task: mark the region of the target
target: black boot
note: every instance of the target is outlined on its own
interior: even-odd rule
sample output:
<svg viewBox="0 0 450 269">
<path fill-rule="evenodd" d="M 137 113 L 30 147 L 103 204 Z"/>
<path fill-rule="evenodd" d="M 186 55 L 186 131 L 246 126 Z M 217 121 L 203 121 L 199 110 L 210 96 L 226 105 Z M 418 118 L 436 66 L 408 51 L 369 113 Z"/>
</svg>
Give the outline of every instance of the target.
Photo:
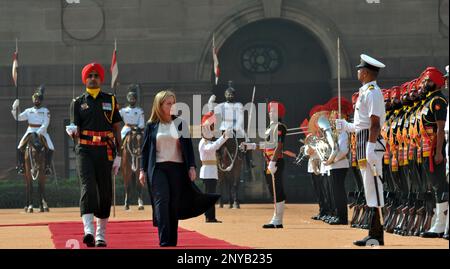
<svg viewBox="0 0 450 269">
<path fill-rule="evenodd" d="M 357 246 L 383 246 L 384 244 L 384 232 L 383 227 L 381 223 L 381 218 L 379 209 L 375 207 L 371 207 L 370 209 L 372 212 L 372 217 L 370 222 L 369 231 L 369 235 L 363 239 L 361 240 L 355 241 L 353 244 Z"/>
<path fill-rule="evenodd" d="M 47 175 L 51 175 L 53 172 L 51 167 L 52 165 L 53 150 L 49 150 L 51 149 L 47 150 L 46 159 L 46 163 L 45 174 Z"/>
<path fill-rule="evenodd" d="M 24 175 L 25 171 L 24 166 L 24 151 L 23 151 L 20 149 L 18 149 L 17 152 L 18 159 L 18 163 L 16 169 L 18 174 L 20 175 Z"/>
</svg>

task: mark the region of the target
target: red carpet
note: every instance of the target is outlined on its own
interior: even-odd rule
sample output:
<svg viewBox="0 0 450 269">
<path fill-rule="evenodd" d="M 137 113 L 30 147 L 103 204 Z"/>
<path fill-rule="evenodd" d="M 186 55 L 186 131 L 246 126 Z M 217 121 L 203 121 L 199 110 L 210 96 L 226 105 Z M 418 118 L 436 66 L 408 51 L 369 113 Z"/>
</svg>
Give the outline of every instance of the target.
<svg viewBox="0 0 450 269">
<path fill-rule="evenodd" d="M 117 221 L 108 223 L 106 237 L 108 248 L 121 249 L 151 249 L 160 248 L 158 238 L 157 227 L 153 227 L 151 221 Z M 225 241 L 207 237 L 197 232 L 179 228 L 178 237 L 178 244 L 176 248 L 189 249 L 249 249 L 246 247 L 236 246 Z M 83 231 L 82 221 L 78 222 L 67 222 L 49 223 L 48 225 L 52 235 L 52 239 L 56 249 L 65 249 L 67 241 L 73 239 L 78 240 L 81 249 L 88 248 L 82 243 Z"/>
</svg>

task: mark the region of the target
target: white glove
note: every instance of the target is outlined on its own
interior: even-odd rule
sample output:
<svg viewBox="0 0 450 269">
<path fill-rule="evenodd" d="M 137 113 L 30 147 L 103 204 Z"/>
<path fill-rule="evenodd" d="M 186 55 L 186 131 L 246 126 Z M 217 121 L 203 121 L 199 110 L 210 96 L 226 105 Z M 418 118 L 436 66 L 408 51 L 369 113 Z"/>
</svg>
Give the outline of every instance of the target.
<svg viewBox="0 0 450 269">
<path fill-rule="evenodd" d="M 216 96 L 214 95 L 212 95 L 209 99 L 208 103 L 214 103 L 216 99 Z"/>
<path fill-rule="evenodd" d="M 121 163 L 121 158 L 120 156 L 116 156 L 114 160 L 112 168 L 114 175 L 117 175 L 118 174 Z"/>
<path fill-rule="evenodd" d="M 270 173 L 274 175 L 275 174 L 277 170 L 276 163 L 275 161 L 270 161 L 268 167 L 268 171 L 269 169 Z"/>
<path fill-rule="evenodd" d="M 336 119 L 335 124 L 336 126 L 336 130 L 339 132 L 355 132 L 355 129 L 353 124 L 352 123 L 348 123 L 346 120 L 342 119 Z"/>
<path fill-rule="evenodd" d="M 242 151 L 255 150 L 256 148 L 256 143 L 252 143 L 242 142 L 239 147 L 241 150 Z"/>
<path fill-rule="evenodd" d="M 20 102 L 19 99 L 16 99 L 13 104 L 12 106 L 12 110 L 16 110 L 19 106 Z"/>
<path fill-rule="evenodd" d="M 209 111 L 213 111 L 214 109 L 213 105 L 216 99 L 216 97 L 217 96 L 213 95 L 209 98 L 208 103 L 208 107 Z"/>
<path fill-rule="evenodd" d="M 78 127 L 72 123 L 72 124 L 66 126 L 66 132 L 69 136 L 73 137 L 74 135 L 76 136 L 78 131 Z"/>
<path fill-rule="evenodd" d="M 373 166 L 376 165 L 378 157 L 375 151 L 376 143 L 368 142 L 367 141 L 366 150 L 366 156 L 367 164 L 369 169 L 372 169 Z"/>
<path fill-rule="evenodd" d="M 234 136 L 234 134 L 233 129 L 228 129 L 224 131 L 224 138 L 226 139 L 233 138 Z"/>
</svg>

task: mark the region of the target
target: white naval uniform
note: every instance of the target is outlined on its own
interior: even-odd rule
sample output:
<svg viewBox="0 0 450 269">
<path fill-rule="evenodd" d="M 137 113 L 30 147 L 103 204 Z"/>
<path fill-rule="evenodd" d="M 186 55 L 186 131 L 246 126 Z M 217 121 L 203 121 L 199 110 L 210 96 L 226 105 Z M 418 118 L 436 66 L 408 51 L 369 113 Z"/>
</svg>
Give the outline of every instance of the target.
<svg viewBox="0 0 450 269">
<path fill-rule="evenodd" d="M 218 120 L 220 124 L 219 128 L 222 132 L 228 129 L 232 129 L 236 132 L 237 138 L 245 138 L 244 123 L 244 118 L 243 105 L 240 103 L 231 103 L 225 102 L 221 103 L 214 107 L 214 114 L 218 116 Z"/>
<path fill-rule="evenodd" d="M 22 121 L 28 121 L 28 125 L 40 125 L 40 127 L 34 127 L 28 126 L 28 127 L 17 148 L 19 149 L 23 142 L 26 136 L 31 133 L 35 132 L 43 136 L 46 140 L 48 146 L 50 150 L 54 151 L 54 146 L 50 137 L 48 133 L 47 134 L 47 129 L 50 123 L 50 113 L 48 109 L 44 107 L 37 108 L 35 107 L 28 108 L 18 115 L 18 120 L 16 117 L 16 109 L 10 110 L 15 120 Z"/>
<path fill-rule="evenodd" d="M 199 153 L 201 162 L 208 161 L 213 162 L 217 162 L 216 155 L 216 151 L 228 140 L 221 136 L 215 141 L 212 141 L 202 138 L 199 143 Z M 200 179 L 218 179 L 218 171 L 217 164 L 202 164 L 200 171 Z"/>
<path fill-rule="evenodd" d="M 375 80 L 362 86 L 359 90 L 359 96 L 356 103 L 354 117 L 354 128 L 356 133 L 362 132 L 366 133 L 367 139 L 363 137 L 362 141 L 357 141 L 357 154 L 365 156 L 366 147 L 368 139 L 368 131 L 370 127 L 370 117 L 373 115 L 380 117 L 380 126 L 383 126 L 385 119 L 385 110 L 384 99 L 380 89 Z M 362 175 L 366 200 L 369 207 L 383 207 L 384 205 L 383 184 L 379 177 L 375 180 L 372 168 L 368 167 L 360 167 L 360 171 Z M 377 159 L 376 167 L 378 175 L 382 175 L 382 162 L 385 146 L 385 141 L 381 139 L 376 142 L 376 153 L 379 158 Z"/>
<path fill-rule="evenodd" d="M 121 139 L 123 140 L 128 133 L 131 129 L 128 125 L 135 125 L 139 128 L 144 130 L 145 126 L 144 111 L 139 107 L 135 107 L 133 108 L 129 106 L 126 107 L 119 110 L 119 112 L 125 125 L 122 129 L 121 132 Z"/>
</svg>

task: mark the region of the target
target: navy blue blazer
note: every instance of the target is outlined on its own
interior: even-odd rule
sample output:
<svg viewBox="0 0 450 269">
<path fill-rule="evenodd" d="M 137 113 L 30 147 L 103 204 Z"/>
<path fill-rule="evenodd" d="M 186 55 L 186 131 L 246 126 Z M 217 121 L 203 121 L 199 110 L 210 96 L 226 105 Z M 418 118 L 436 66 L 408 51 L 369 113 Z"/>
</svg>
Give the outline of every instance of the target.
<svg viewBox="0 0 450 269">
<path fill-rule="evenodd" d="M 177 218 L 180 219 L 186 219 L 198 216 L 204 213 L 216 203 L 220 196 L 217 194 L 203 194 L 198 188 L 189 178 L 188 171 L 191 167 L 196 167 L 192 142 L 189 131 L 189 127 L 185 121 L 180 118 L 173 117 L 173 121 L 177 127 L 184 163 L 186 168 L 185 179 L 183 182 L 181 193 L 181 201 L 178 209 Z M 147 177 L 147 181 L 150 197 L 152 200 L 152 195 L 151 186 L 156 163 L 156 138 L 159 126 L 159 122 L 155 123 L 148 123 L 145 128 L 143 144 L 142 145 L 142 153 L 141 166 L 146 173 Z M 157 221 L 154 209 L 153 211 L 153 225 L 157 227 Z M 152 201 L 152 209 L 153 207 L 153 199 Z"/>
<path fill-rule="evenodd" d="M 159 121 L 154 123 L 147 123 L 144 133 L 144 137 L 142 147 L 142 151 L 141 166 L 146 173 L 150 184 L 152 183 L 152 179 L 156 163 L 156 138 L 159 125 Z M 185 121 L 180 118 L 173 116 L 173 121 L 178 131 L 179 136 L 179 140 L 181 147 L 183 158 L 184 163 L 186 168 L 187 173 L 191 167 L 196 167 L 192 141 L 189 131 L 189 125 Z"/>
</svg>

